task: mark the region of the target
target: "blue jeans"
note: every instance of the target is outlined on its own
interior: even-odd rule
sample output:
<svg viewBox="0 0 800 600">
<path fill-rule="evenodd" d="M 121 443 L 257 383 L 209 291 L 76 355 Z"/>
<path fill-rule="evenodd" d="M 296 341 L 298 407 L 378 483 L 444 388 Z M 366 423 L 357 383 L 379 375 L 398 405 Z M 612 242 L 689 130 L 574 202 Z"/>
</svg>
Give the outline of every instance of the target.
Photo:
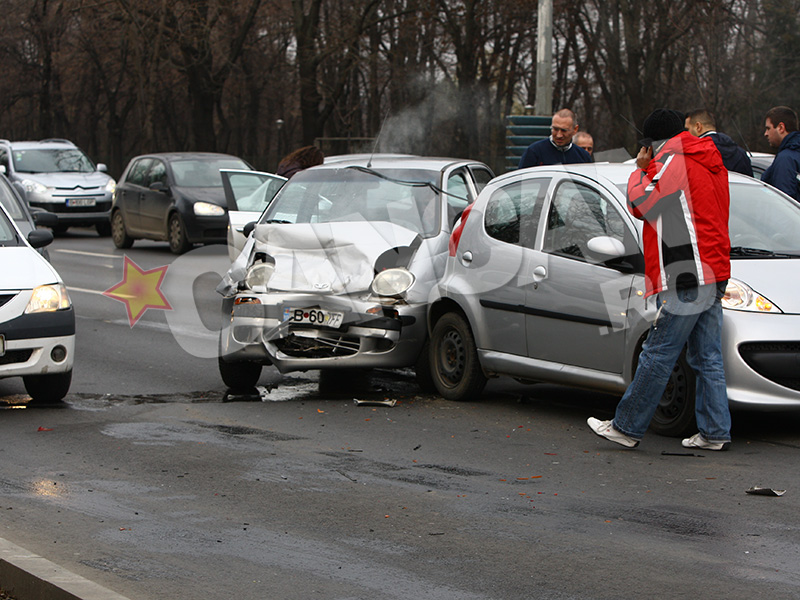
<svg viewBox="0 0 800 600">
<path fill-rule="evenodd" d="M 687 360 L 697 376 L 695 408 L 698 430 L 710 442 L 729 442 L 731 421 L 728 403 L 721 347 L 722 310 L 720 302 L 725 290 L 726 282 L 714 284 L 681 290 L 668 290 L 658 294 L 659 311 L 643 345 L 634 377 L 617 407 L 613 423 L 616 429 L 637 440 L 642 438 L 655 413 L 674 366 L 684 346 L 687 345 Z"/>
</svg>

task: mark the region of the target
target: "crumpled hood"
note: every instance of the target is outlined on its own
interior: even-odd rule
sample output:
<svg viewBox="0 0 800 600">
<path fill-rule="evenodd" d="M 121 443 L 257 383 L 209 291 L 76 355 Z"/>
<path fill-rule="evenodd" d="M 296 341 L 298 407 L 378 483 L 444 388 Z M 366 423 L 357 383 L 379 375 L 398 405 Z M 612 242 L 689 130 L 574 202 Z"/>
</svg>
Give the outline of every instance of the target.
<svg viewBox="0 0 800 600">
<path fill-rule="evenodd" d="M 249 256 L 262 251 L 275 259 L 275 271 L 269 283 L 270 290 L 337 294 L 362 292 L 369 289 L 373 279 L 376 260 L 386 251 L 396 247 L 411 246 L 418 234 L 399 225 L 386 222 L 344 222 L 317 224 L 262 224 L 257 226 L 252 237 L 252 249 Z M 234 282 L 240 277 L 245 266 L 237 260 L 228 274 Z"/>
<path fill-rule="evenodd" d="M 800 259 L 767 258 L 761 259 L 750 259 L 738 258 L 731 260 L 731 276 L 745 283 L 772 302 L 786 314 L 800 314 Z"/>
<path fill-rule="evenodd" d="M 88 173 L 70 172 L 46 173 L 27 173 L 21 172 L 17 175 L 22 179 L 29 179 L 51 188 L 68 189 L 74 189 L 78 188 L 87 189 L 102 188 L 106 185 L 110 178 L 107 174 L 103 172 L 96 171 Z"/>
<path fill-rule="evenodd" d="M 15 290 L 32 289 L 37 286 L 51 284 L 61 281 L 55 270 L 39 253 L 27 246 L 20 246 L 16 247 L 6 247 L 2 249 L 2 256 L 3 266 L 0 275 L 0 290 Z"/>
</svg>

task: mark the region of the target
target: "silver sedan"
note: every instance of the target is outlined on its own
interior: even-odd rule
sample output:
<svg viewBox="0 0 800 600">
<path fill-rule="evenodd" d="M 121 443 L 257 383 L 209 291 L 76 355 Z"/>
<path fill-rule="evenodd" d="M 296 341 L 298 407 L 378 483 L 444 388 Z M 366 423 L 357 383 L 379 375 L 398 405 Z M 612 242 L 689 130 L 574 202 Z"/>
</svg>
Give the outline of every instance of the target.
<svg viewBox="0 0 800 600">
<path fill-rule="evenodd" d="M 643 264 L 640 223 L 627 213 L 624 190 L 633 165 L 593 164 L 520 170 L 496 178 L 465 213 L 451 240 L 451 256 L 429 313 L 433 380 L 440 393 L 448 399 L 463 400 L 478 398 L 488 377 L 506 375 L 528 381 L 545 381 L 621 394 L 631 379 L 642 343 L 655 312 L 654 300 L 644 298 Z M 756 180 L 733 173 L 729 175 L 731 198 L 730 222 L 732 273 L 724 300 L 723 340 L 729 400 L 732 406 L 800 407 L 800 206 L 780 192 Z M 695 377 L 685 358 L 681 356 L 650 428 L 665 435 L 681 435 L 693 431 Z"/>
</svg>

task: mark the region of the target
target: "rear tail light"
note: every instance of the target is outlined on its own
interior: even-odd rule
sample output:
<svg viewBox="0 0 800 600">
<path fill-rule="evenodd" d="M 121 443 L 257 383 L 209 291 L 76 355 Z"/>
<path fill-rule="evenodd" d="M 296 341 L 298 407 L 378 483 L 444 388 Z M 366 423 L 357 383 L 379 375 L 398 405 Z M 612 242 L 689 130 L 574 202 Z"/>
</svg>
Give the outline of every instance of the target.
<svg viewBox="0 0 800 600">
<path fill-rule="evenodd" d="M 449 242 L 449 256 L 454 257 L 456 253 L 460 241 L 464 226 L 471 211 L 474 205 L 474 202 L 465 208 L 456 226 L 451 234 Z"/>
</svg>

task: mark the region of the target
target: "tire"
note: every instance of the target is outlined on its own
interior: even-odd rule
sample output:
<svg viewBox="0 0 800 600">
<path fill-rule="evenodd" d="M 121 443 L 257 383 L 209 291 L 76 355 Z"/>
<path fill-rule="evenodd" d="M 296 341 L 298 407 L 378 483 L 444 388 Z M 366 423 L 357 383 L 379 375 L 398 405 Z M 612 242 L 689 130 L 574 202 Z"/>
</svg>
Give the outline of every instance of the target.
<svg viewBox="0 0 800 600">
<path fill-rule="evenodd" d="M 192 245 L 188 240 L 185 228 L 179 213 L 172 213 L 169 218 L 167 235 L 169 243 L 170 249 L 173 253 L 179 255 L 184 253 L 191 249 Z"/>
<path fill-rule="evenodd" d="M 31 402 L 37 404 L 49 404 L 59 402 L 65 397 L 68 392 L 71 382 L 72 370 L 63 373 L 23 376 L 23 381 L 26 391 L 31 397 Z"/>
<path fill-rule="evenodd" d="M 95 226 L 97 232 L 100 237 L 110 237 L 112 232 L 110 219 L 108 222 L 97 223 Z"/>
<path fill-rule="evenodd" d="M 680 356 L 674 367 L 664 393 L 660 401 L 650 425 L 652 431 L 661 435 L 672 437 L 684 437 L 696 433 L 695 404 L 696 378 L 694 373 L 685 356 L 685 350 Z"/>
<path fill-rule="evenodd" d="M 234 390 L 248 390 L 255 387 L 260 377 L 262 369 L 262 365 L 254 362 L 225 362 L 220 356 L 218 359 L 219 372 L 223 381 L 228 388 Z"/>
<path fill-rule="evenodd" d="M 128 233 L 126 228 L 121 210 L 116 210 L 112 215 L 110 224 L 111 232 L 111 236 L 115 246 L 120 249 L 127 249 L 132 247 L 134 240 Z"/>
<path fill-rule="evenodd" d="M 434 385 L 441 396 L 448 400 L 467 401 L 479 399 L 487 380 L 481 369 L 473 334 L 465 318 L 460 314 L 452 312 L 444 314 L 437 322 L 432 333 L 430 350 L 431 372 Z"/>
</svg>

